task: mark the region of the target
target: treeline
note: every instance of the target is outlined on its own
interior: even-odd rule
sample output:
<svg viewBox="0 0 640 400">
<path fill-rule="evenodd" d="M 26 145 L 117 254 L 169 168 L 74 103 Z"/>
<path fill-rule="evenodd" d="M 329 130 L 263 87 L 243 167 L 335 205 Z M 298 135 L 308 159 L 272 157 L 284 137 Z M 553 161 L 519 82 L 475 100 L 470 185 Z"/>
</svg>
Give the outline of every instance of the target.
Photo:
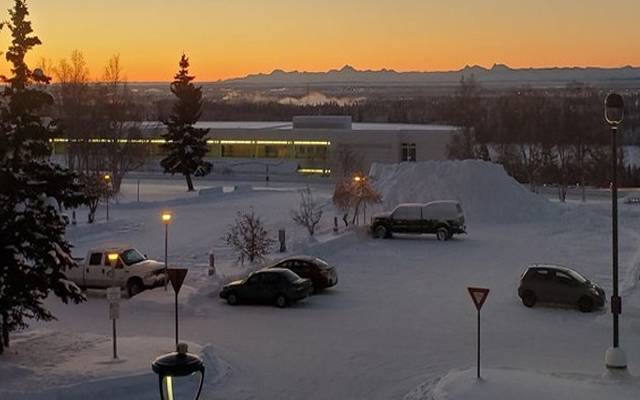
<svg viewBox="0 0 640 400">
<path fill-rule="evenodd" d="M 330 103 L 315 105 L 305 105 L 283 104 L 276 102 L 233 102 L 205 101 L 203 107 L 202 120 L 213 121 L 291 121 L 294 116 L 305 115 L 346 115 L 351 116 L 354 122 L 409 123 L 424 123 L 443 122 L 442 118 L 446 113 L 442 111 L 447 107 L 450 101 L 435 97 L 419 97 L 404 100 L 392 99 L 371 99 L 353 104 L 343 105 L 336 103 Z M 160 116 L 167 115 L 173 103 L 170 99 L 157 101 L 155 113 Z"/>
<path fill-rule="evenodd" d="M 456 159 L 478 158 L 501 163 L 509 173 L 518 180 L 529 184 L 533 190 L 543 184 L 560 184 L 560 198 L 564 201 L 568 185 L 580 185 L 607 186 L 610 180 L 610 129 L 604 120 L 604 93 L 589 87 L 575 85 L 550 93 L 546 91 L 523 88 L 491 97 L 474 80 L 462 81 L 457 94 L 451 101 L 451 120 L 462 128 L 463 132 L 449 145 L 449 156 Z M 618 143 L 629 146 L 640 143 L 638 95 L 626 95 L 626 118 L 619 135 Z M 640 182 L 640 170 L 636 165 L 627 166 L 624 149 L 619 146 L 618 153 L 619 164 L 618 173 L 623 186 L 637 186 Z"/>
</svg>

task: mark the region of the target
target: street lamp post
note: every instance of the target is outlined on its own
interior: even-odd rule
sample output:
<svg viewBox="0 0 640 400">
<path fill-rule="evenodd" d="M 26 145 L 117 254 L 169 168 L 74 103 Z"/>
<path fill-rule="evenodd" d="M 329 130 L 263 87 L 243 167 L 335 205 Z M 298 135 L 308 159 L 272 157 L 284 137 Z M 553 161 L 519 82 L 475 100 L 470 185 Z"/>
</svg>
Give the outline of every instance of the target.
<svg viewBox="0 0 640 400">
<path fill-rule="evenodd" d="M 106 195 L 105 193 L 106 201 L 106 220 L 109 221 L 109 186 L 111 179 L 110 175 L 109 174 L 105 174 L 104 176 L 104 180 L 106 185 Z"/>
<path fill-rule="evenodd" d="M 614 369 L 627 369 L 625 352 L 619 347 L 619 316 L 621 312 L 622 301 L 618 289 L 618 205 L 617 182 L 617 138 L 618 128 L 624 117 L 624 103 L 622 98 L 619 94 L 611 93 L 605 98 L 605 118 L 611 129 L 611 135 L 610 139 L 611 147 L 611 193 L 612 227 L 612 274 L 613 292 L 611 298 L 611 310 L 613 317 L 613 346 L 607 350 L 605 360 L 607 368 Z"/>
<path fill-rule="evenodd" d="M 167 284 L 168 278 L 167 280 L 168 262 L 168 228 L 172 218 L 172 214 L 168 211 L 164 211 L 161 216 L 162 221 L 165 226 L 165 256 L 164 260 L 165 264 L 165 270 L 164 289 L 167 290 Z"/>
<path fill-rule="evenodd" d="M 358 193 L 359 201 L 361 201 L 363 194 L 363 187 L 365 183 L 366 177 L 359 175 L 357 175 L 353 178 L 358 188 Z M 363 205 L 363 221 L 366 226 L 366 201 Z"/>
</svg>

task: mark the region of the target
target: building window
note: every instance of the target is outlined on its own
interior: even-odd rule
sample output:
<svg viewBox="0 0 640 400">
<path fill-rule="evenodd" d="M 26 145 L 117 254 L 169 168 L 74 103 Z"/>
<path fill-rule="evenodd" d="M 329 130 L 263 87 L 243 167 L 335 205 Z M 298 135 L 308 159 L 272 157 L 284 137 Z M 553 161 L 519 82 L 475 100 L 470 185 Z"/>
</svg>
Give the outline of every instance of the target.
<svg viewBox="0 0 640 400">
<path fill-rule="evenodd" d="M 416 160 L 416 144 L 414 143 L 402 143 L 401 146 L 401 161 L 415 162 Z"/>
</svg>

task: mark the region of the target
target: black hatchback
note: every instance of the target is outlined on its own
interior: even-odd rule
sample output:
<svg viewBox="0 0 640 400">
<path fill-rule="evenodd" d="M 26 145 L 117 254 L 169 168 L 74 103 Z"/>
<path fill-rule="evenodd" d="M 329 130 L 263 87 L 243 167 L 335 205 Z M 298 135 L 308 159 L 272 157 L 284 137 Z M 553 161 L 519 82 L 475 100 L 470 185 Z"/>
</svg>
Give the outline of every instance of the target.
<svg viewBox="0 0 640 400">
<path fill-rule="evenodd" d="M 246 279 L 229 283 L 223 287 L 219 295 L 222 298 L 227 300 L 228 304 L 233 305 L 241 303 L 272 303 L 281 308 L 286 306 L 291 303 L 308 297 L 312 290 L 312 284 L 310 280 L 301 278 L 290 270 L 286 269 L 264 269 L 250 274 Z"/>
<path fill-rule="evenodd" d="M 605 293 L 602 288 L 574 270 L 563 266 L 535 264 L 528 267 L 521 277 L 518 294 L 525 306 L 532 307 L 539 302 L 577 306 L 580 311 L 589 312 L 596 308 L 602 307 L 605 303 Z"/>
</svg>

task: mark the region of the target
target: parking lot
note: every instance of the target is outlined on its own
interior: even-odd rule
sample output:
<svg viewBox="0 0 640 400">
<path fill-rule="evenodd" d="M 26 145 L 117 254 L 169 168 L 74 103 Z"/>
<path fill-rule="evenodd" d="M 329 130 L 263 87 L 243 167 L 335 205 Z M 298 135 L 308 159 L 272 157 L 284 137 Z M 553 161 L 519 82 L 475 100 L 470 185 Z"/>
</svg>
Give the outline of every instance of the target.
<svg viewBox="0 0 640 400">
<path fill-rule="evenodd" d="M 601 373 L 603 357 L 610 340 L 610 318 L 605 309 L 584 315 L 576 310 L 542 307 L 524 308 L 517 297 L 516 289 L 520 273 L 530 262 L 555 262 L 575 267 L 601 284 L 609 294 L 610 288 L 608 246 L 605 206 L 593 205 L 579 223 L 567 223 L 575 217 L 574 210 L 567 210 L 559 220 L 517 225 L 478 225 L 469 227 L 469 235 L 440 243 L 432 236 L 407 236 L 389 240 L 378 240 L 356 233 L 310 248 L 337 268 L 341 280 L 337 286 L 287 309 L 247 305 L 231 307 L 214 295 L 183 305 L 182 334 L 184 339 L 203 344 L 211 343 L 219 356 L 228 361 L 232 369 L 206 398 L 254 399 L 347 398 L 389 399 L 402 398 L 424 382 L 433 381 L 453 368 L 470 368 L 475 360 L 475 311 L 465 287 L 470 285 L 490 287 L 491 292 L 483 311 L 483 364 L 487 366 Z M 126 336 L 148 335 L 172 337 L 173 312 L 170 306 L 144 304 L 134 300 L 122 306 L 121 333 Z M 108 334 L 110 325 L 105 316 L 103 299 L 91 298 L 89 302 L 72 308 L 55 305 L 60 322 L 47 324 L 48 328 L 87 331 Z M 622 318 L 622 338 L 631 365 L 640 361 L 638 330 L 640 311 L 631 293 Z M 633 275 L 638 235 L 631 219 L 622 219 L 621 260 L 625 273 Z"/>
</svg>

